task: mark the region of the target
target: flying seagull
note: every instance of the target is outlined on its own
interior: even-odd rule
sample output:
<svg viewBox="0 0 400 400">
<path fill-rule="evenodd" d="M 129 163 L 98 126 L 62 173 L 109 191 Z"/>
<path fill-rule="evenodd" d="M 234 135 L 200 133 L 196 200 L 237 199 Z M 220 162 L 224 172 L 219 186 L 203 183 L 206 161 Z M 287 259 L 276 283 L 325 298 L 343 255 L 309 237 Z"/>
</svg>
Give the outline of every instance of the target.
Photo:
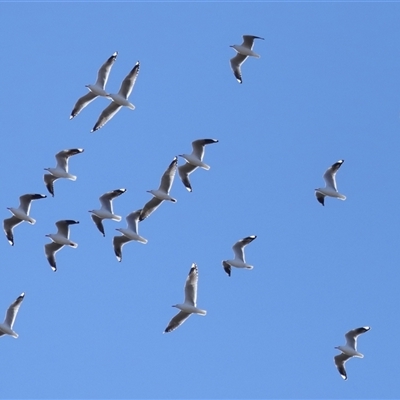
<svg viewBox="0 0 400 400">
<path fill-rule="evenodd" d="M 196 304 L 197 300 L 198 273 L 198 266 L 194 263 L 193 263 L 189 272 L 188 276 L 186 280 L 184 289 L 185 291 L 185 298 L 184 303 L 171 306 L 175 307 L 181 310 L 171 320 L 165 330 L 164 333 L 170 332 L 174 330 L 187 320 L 189 316 L 193 313 L 205 316 L 207 312 L 204 310 L 197 308 Z"/>
<path fill-rule="evenodd" d="M 258 236 L 252 235 L 237 241 L 232 248 L 235 256 L 233 260 L 227 260 L 222 262 L 223 267 L 228 276 L 231 276 L 231 267 L 244 268 L 249 269 L 253 269 L 253 266 L 246 263 L 245 259 L 244 250 L 245 246 L 252 242 Z"/>
<path fill-rule="evenodd" d="M 242 82 L 241 66 L 249 56 L 260 58 L 260 56 L 252 50 L 254 43 L 254 39 L 259 39 L 263 40 L 265 39 L 257 36 L 249 35 L 243 35 L 243 43 L 240 45 L 231 45 L 232 48 L 237 51 L 237 55 L 230 60 L 231 67 L 233 71 L 235 77 L 239 83 L 243 83 Z"/>
<path fill-rule="evenodd" d="M 135 84 L 139 71 L 140 65 L 139 60 L 133 68 L 125 78 L 122 83 L 120 88 L 118 94 L 111 94 L 107 95 L 112 99 L 112 102 L 103 110 L 98 119 L 91 132 L 95 132 L 101 128 L 124 106 L 134 110 L 135 106 L 128 101 L 128 96 L 129 97 Z"/>
<path fill-rule="evenodd" d="M 43 168 L 51 173 L 49 174 L 44 174 L 44 182 L 50 194 L 54 197 L 54 181 L 60 178 L 65 178 L 74 181 L 78 178 L 77 177 L 68 173 L 68 161 L 69 157 L 82 153 L 85 150 L 78 148 L 74 149 L 68 149 L 60 151 L 55 156 L 57 163 L 56 168 Z"/>
<path fill-rule="evenodd" d="M 340 354 L 334 357 L 334 362 L 341 376 L 345 380 L 347 380 L 347 374 L 345 369 L 345 365 L 346 361 L 353 357 L 364 358 L 363 354 L 359 353 L 357 350 L 357 337 L 362 334 L 370 330 L 370 327 L 366 326 L 367 327 L 362 327 L 352 330 L 348 331 L 345 335 L 346 341 L 346 346 L 340 346 L 334 347 L 342 352 Z"/>
<path fill-rule="evenodd" d="M 24 221 L 28 222 L 31 224 L 35 224 L 35 220 L 29 216 L 30 209 L 32 200 L 42 199 L 47 197 L 46 195 L 38 194 L 26 194 L 19 197 L 20 203 L 19 208 L 14 208 L 12 207 L 8 208 L 14 216 L 3 220 L 3 225 L 4 231 L 8 241 L 13 247 L 14 243 L 13 228 L 18 225 Z"/>
<path fill-rule="evenodd" d="M 12 329 L 19 309 L 24 298 L 25 294 L 26 293 L 22 293 L 9 307 L 6 313 L 5 319 L 3 323 L 0 323 L 0 336 L 5 335 L 10 335 L 15 338 L 18 338 L 18 334 Z"/>
<path fill-rule="evenodd" d="M 159 189 L 155 190 L 149 190 L 148 193 L 150 193 L 154 196 L 151 200 L 147 202 L 143 208 L 138 221 L 142 221 L 146 218 L 152 213 L 160 206 L 163 201 L 167 200 L 172 202 L 176 202 L 177 200 L 171 197 L 169 193 L 173 183 L 177 167 L 177 157 L 175 157 L 166 170 L 162 176 L 160 184 Z"/>
<path fill-rule="evenodd" d="M 347 197 L 337 191 L 336 178 L 336 174 L 339 169 L 345 160 L 339 160 L 326 170 L 325 174 L 323 176 L 326 184 L 325 188 L 321 188 L 315 189 L 315 194 L 318 201 L 324 206 L 324 202 L 325 196 L 337 198 L 343 200 Z"/>
<path fill-rule="evenodd" d="M 202 162 L 204 155 L 205 150 L 204 146 L 209 144 L 218 143 L 218 140 L 212 139 L 200 139 L 192 142 L 192 146 L 193 150 L 191 154 L 184 154 L 178 155 L 185 159 L 186 163 L 178 168 L 179 175 L 183 183 L 188 191 L 192 192 L 191 184 L 189 179 L 189 175 L 193 172 L 199 167 L 200 167 L 206 170 L 210 170 L 210 166 Z"/>
<path fill-rule="evenodd" d="M 72 119 L 78 115 L 81 111 L 84 108 L 92 102 L 97 96 L 108 97 L 108 93 L 104 90 L 112 67 L 117 57 L 118 52 L 114 52 L 100 68 L 98 72 L 97 80 L 94 85 L 85 85 L 90 92 L 78 99 L 70 115 L 70 119 Z"/>
<path fill-rule="evenodd" d="M 45 250 L 45 254 L 51 267 L 54 272 L 57 270 L 55 255 L 60 249 L 67 245 L 73 248 L 78 247 L 78 244 L 69 240 L 69 225 L 78 224 L 80 221 L 70 220 L 62 220 L 55 222 L 58 229 L 57 234 L 50 234 L 44 235 L 52 240 L 52 243 L 47 244 L 44 246 Z"/>
<path fill-rule="evenodd" d="M 117 189 L 106 193 L 102 195 L 99 199 L 101 204 L 101 208 L 97 210 L 88 210 L 92 213 L 91 217 L 100 232 L 105 236 L 104 227 L 102 221 L 104 219 L 109 219 L 117 221 L 121 221 L 121 216 L 114 214 L 112 201 L 117 197 L 121 195 L 127 191 L 123 188 L 121 189 Z"/>
<path fill-rule="evenodd" d="M 122 258 L 122 248 L 127 242 L 132 241 L 137 241 L 141 243 L 146 244 L 148 240 L 142 237 L 138 234 L 138 225 L 139 217 L 141 213 L 141 209 L 133 212 L 128 215 L 126 219 L 128 226 L 127 228 L 116 228 L 116 230 L 122 233 L 122 236 L 114 236 L 113 241 L 114 251 L 118 261 L 121 262 Z"/>
</svg>

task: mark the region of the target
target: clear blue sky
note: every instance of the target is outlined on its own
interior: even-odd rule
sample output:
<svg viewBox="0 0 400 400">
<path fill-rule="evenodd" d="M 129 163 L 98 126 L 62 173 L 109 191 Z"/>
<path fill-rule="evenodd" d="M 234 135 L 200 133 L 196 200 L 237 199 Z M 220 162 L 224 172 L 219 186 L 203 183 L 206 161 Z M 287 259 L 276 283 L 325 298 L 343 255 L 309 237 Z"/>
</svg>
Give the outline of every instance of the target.
<svg viewBox="0 0 400 400">
<path fill-rule="evenodd" d="M 2 48 L 2 155 L 0 172 L 2 220 L 10 215 L 6 207 L 18 206 L 18 196 L 27 193 L 47 193 L 43 180 L 43 168 L 55 166 L 54 154 L 63 149 L 81 147 L 85 152 L 70 159 L 70 172 L 78 176 L 77 182 L 62 180 L 55 183 L 56 197 L 33 202 L 31 213 L 37 225 L 22 224 L 15 229 L 15 247 L 10 247 L 4 236 L 0 241 L 1 269 L 0 314 L 22 292 L 27 293 L 14 326 L 20 338 L 1 337 L 1 398 L 391 398 L 400 396 L 399 365 L 399 239 L 400 51 L 400 3 L 217 3 L 81 3 L 6 3 L 0 4 Z M 99 207 L 98 197 L 108 190 L 127 187 L 127 192 L 115 201 L 115 212 L 124 217 L 151 199 L 146 190 L 157 188 L 162 174 L 175 155 L 191 151 L 191 141 L 201 138 L 218 138 L 219 143 L 207 147 L 204 161 L 212 167 L 209 171 L 197 170 L 191 177 L 194 193 L 188 193 L 177 176 L 171 192 L 177 203 L 164 204 L 138 228 L 149 244 L 129 243 L 124 248 L 122 264 L 116 261 L 111 243 L 117 227 L 125 227 L 125 222 L 105 221 L 106 238 L 97 231 L 87 210 Z M 142 65 L 130 99 L 136 110 L 123 109 L 97 133 L 89 133 L 108 100 L 98 98 L 70 122 L 69 117 L 75 101 L 87 91 L 84 85 L 95 82 L 98 67 L 115 51 L 119 52 L 106 88 L 114 93 L 138 59 Z M 193 261 L 199 266 L 198 306 L 208 311 L 206 318 L 195 315 L 171 334 L 161 334 L 176 311 L 170 306 L 183 300 L 183 284 Z M 53 273 L 44 255 L 45 234 L 54 233 L 56 220 L 75 219 L 81 223 L 72 227 L 71 239 L 80 244 L 77 249 L 65 248 L 57 254 L 58 271 Z M 344 332 L 366 324 L 372 329 L 359 339 L 359 349 L 366 357 L 347 362 L 348 381 L 343 381 L 334 366 L 335 346 L 344 344 Z M 265 41 L 257 41 L 254 49 L 262 58 L 247 60 L 242 69 L 243 85 L 236 83 L 228 61 L 236 53 L 228 45 L 241 43 L 243 33 L 265 37 Z M 324 208 L 315 200 L 314 189 L 323 185 L 323 171 L 339 159 L 346 160 L 337 175 L 338 189 L 348 197 L 344 202 L 329 197 Z M 252 271 L 234 269 L 230 279 L 223 271 L 221 261 L 232 257 L 233 242 L 254 233 L 258 238 L 246 248 L 247 261 L 255 266 Z"/>
</svg>

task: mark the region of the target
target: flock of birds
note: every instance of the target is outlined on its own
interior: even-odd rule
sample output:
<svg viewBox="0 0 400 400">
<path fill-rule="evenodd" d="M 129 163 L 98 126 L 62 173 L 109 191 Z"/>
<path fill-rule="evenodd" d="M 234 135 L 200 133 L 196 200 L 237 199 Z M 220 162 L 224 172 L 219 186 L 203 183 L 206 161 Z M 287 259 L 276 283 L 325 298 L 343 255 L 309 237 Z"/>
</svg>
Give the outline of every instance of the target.
<svg viewBox="0 0 400 400">
<path fill-rule="evenodd" d="M 192 154 L 179 154 L 186 162 L 178 167 L 178 158 L 174 157 L 163 175 L 158 189 L 148 191 L 153 197 L 140 209 L 132 212 L 126 216 L 127 228 L 116 228 L 122 235 L 113 237 L 113 248 L 118 261 L 122 262 L 122 247 L 131 240 L 146 244 L 148 240 L 139 235 L 138 223 L 149 217 L 164 201 L 174 202 L 178 201 L 169 195 L 177 169 L 180 178 L 186 189 L 191 193 L 192 187 L 188 176 L 200 167 L 208 171 L 211 167 L 203 162 L 205 146 L 219 142 L 214 139 L 199 139 L 192 142 Z M 140 63 L 136 63 L 133 68 L 124 79 L 117 94 L 108 93 L 105 88 L 111 69 L 119 53 L 114 52 L 99 69 L 96 84 L 86 86 L 90 92 L 78 99 L 70 115 L 70 119 L 74 118 L 87 106 L 99 96 L 108 98 L 112 101 L 101 113 L 91 132 L 97 131 L 113 118 L 122 107 L 135 108 L 128 100 L 139 73 Z M 206 315 L 206 311 L 197 307 L 198 267 L 193 262 L 186 280 L 184 290 L 184 302 L 172 306 L 180 310 L 169 322 L 164 333 L 174 331 L 193 314 Z M 25 194 L 19 197 L 20 203 L 18 208 L 8 207 L 13 216 L 2 221 L 5 234 L 11 246 L 14 246 L 14 228 L 24 221 L 34 225 L 36 221 L 30 215 L 31 201 L 47 198 L 42 194 Z M 55 254 L 65 246 L 76 248 L 78 244 L 70 240 L 70 225 L 79 224 L 74 220 L 61 220 L 56 222 L 57 233 L 45 235 L 52 241 L 44 246 L 44 252 L 53 271 L 57 270 Z M 54 197 L 54 182 L 62 178 L 74 181 L 78 178 L 69 173 L 69 157 L 83 153 L 84 149 L 76 148 L 59 151 L 56 155 L 57 166 L 53 168 L 45 168 L 44 182 L 49 193 Z M 113 200 L 125 193 L 127 189 L 121 188 L 104 193 L 99 199 L 101 205 L 99 209 L 89 210 L 93 222 L 102 235 L 105 236 L 103 220 L 108 219 L 121 222 L 122 217 L 113 213 Z M 367 326 L 351 330 L 345 334 L 346 345 L 336 347 L 341 353 L 333 358 L 342 379 L 348 379 L 344 364 L 352 357 L 364 357 L 357 350 L 357 337 L 371 329 Z M 230 61 L 233 73 L 238 82 L 242 83 L 241 66 L 248 57 L 260 57 L 253 49 L 255 39 L 264 39 L 258 36 L 244 35 L 242 44 L 230 46 L 238 53 Z M 346 200 L 345 196 L 337 191 L 336 174 L 345 160 L 339 160 L 326 170 L 324 175 L 325 187 L 315 189 L 316 199 L 324 206 L 326 196 Z M 252 265 L 245 262 L 244 248 L 258 237 L 252 234 L 236 242 L 233 246 L 234 258 L 222 261 L 223 270 L 231 277 L 231 267 L 253 270 Z M 25 295 L 23 292 L 8 308 L 4 322 L 0 324 L 0 335 L 10 335 L 17 339 L 18 335 L 13 329 L 14 322 Z"/>
</svg>

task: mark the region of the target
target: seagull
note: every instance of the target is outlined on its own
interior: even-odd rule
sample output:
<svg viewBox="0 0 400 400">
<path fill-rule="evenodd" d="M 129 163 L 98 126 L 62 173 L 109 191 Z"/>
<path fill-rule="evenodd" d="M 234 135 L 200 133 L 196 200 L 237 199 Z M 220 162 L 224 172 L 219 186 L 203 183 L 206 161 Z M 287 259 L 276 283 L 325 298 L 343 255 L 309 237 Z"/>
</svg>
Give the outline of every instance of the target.
<svg viewBox="0 0 400 400">
<path fill-rule="evenodd" d="M 324 206 L 324 200 L 325 196 L 334 197 L 343 200 L 347 197 L 337 192 L 336 179 L 335 177 L 337 172 L 345 160 L 340 160 L 335 163 L 329 168 L 328 168 L 323 176 L 326 184 L 325 188 L 321 188 L 315 189 L 315 194 L 318 201 Z"/>
<path fill-rule="evenodd" d="M 18 338 L 18 334 L 12 329 L 19 309 L 24 298 L 25 294 L 26 293 L 22 293 L 9 307 L 6 313 L 5 319 L 3 323 L 0 323 L 0 336 L 5 335 L 10 335 L 15 338 Z"/>
<path fill-rule="evenodd" d="M 70 120 L 77 116 L 81 111 L 84 108 L 92 102 L 96 98 L 99 96 L 105 97 L 109 97 L 107 92 L 105 90 L 105 86 L 107 82 L 111 69 L 117 57 L 118 52 L 114 52 L 101 67 L 98 72 L 97 80 L 94 85 L 84 85 L 90 90 L 87 94 L 78 99 L 72 111 L 70 116 Z"/>
<path fill-rule="evenodd" d="M 254 39 L 259 39 L 263 40 L 265 39 L 257 36 L 249 35 L 243 35 L 243 43 L 240 45 L 231 45 L 232 48 L 237 51 L 237 55 L 230 60 L 231 67 L 233 71 L 235 77 L 240 84 L 242 83 L 241 66 L 249 56 L 260 58 L 260 55 L 252 51 L 253 46 L 254 42 Z"/>
<path fill-rule="evenodd" d="M 182 310 L 172 318 L 165 330 L 164 333 L 170 332 L 174 330 L 187 320 L 192 313 L 198 314 L 204 316 L 206 315 L 207 311 L 200 309 L 196 307 L 197 297 L 198 271 L 197 264 L 193 263 L 189 272 L 188 276 L 186 280 L 184 289 L 185 291 L 185 299 L 183 304 L 178 304 L 171 306 Z"/>
<path fill-rule="evenodd" d="M 104 225 L 103 227 L 102 219 L 111 219 L 117 221 L 121 221 L 121 216 L 113 214 L 113 207 L 112 203 L 113 199 L 121 195 L 127 191 L 123 188 L 121 189 L 117 189 L 106 193 L 102 195 L 99 199 L 101 204 L 101 208 L 97 210 L 88 210 L 92 213 L 91 217 L 100 232 L 105 236 Z"/>
<path fill-rule="evenodd" d="M 120 110 L 123 105 L 133 110 L 136 109 L 134 105 L 128 101 L 128 97 L 129 97 L 131 93 L 137 78 L 139 71 L 140 65 L 139 60 L 133 68 L 125 78 L 122 83 L 120 88 L 118 94 L 111 94 L 107 95 L 112 99 L 112 102 L 103 110 L 98 119 L 91 132 L 95 132 L 101 128 Z"/>
<path fill-rule="evenodd" d="M 46 195 L 38 194 L 26 194 L 19 197 L 20 203 L 19 208 L 8 208 L 13 215 L 12 217 L 3 220 L 3 225 L 4 231 L 9 242 L 12 247 L 14 244 L 14 240 L 13 231 L 14 227 L 18 225 L 24 221 L 28 222 L 33 225 L 36 221 L 32 218 L 29 215 L 32 200 L 42 199 L 47 197 Z"/>
<path fill-rule="evenodd" d="M 210 170 L 210 166 L 202 162 L 205 150 L 204 146 L 209 144 L 218 143 L 218 140 L 214 139 L 200 139 L 192 142 L 192 146 L 193 150 L 191 154 L 184 154 L 178 155 L 185 159 L 186 163 L 178 168 L 179 175 L 183 183 L 188 191 L 192 193 L 192 189 L 189 178 L 189 175 L 199 167 L 200 167 L 206 170 Z"/>
<path fill-rule="evenodd" d="M 223 267 L 228 276 L 231 276 L 231 267 L 244 268 L 249 269 L 253 269 L 253 266 L 246 263 L 245 259 L 244 250 L 245 246 L 252 242 L 258 236 L 252 235 L 237 241 L 232 248 L 234 252 L 235 258 L 231 260 L 222 261 Z"/>
<path fill-rule="evenodd" d="M 367 327 L 362 327 L 352 330 L 348 331 L 345 335 L 346 341 L 346 346 L 340 346 L 334 347 L 342 352 L 340 354 L 334 357 L 334 361 L 337 368 L 341 376 L 345 380 L 347 380 L 347 375 L 344 364 L 345 366 L 346 361 L 353 357 L 364 358 L 363 354 L 359 353 L 357 350 L 357 337 L 362 334 L 370 330 L 370 327 L 366 326 Z"/>
<path fill-rule="evenodd" d="M 133 212 L 128 215 L 126 219 L 128 226 L 127 228 L 116 228 L 116 230 L 122 233 L 122 236 L 114 236 L 113 241 L 114 251 L 118 261 L 121 262 L 122 258 L 122 247 L 128 242 L 133 240 L 145 244 L 149 241 L 138 234 L 138 225 L 139 217 L 141 213 L 141 209 Z"/>
<path fill-rule="evenodd" d="M 79 221 L 71 220 L 62 220 L 55 222 L 58 229 L 57 234 L 50 234 L 44 235 L 50 238 L 53 242 L 45 245 L 45 254 L 51 267 L 54 272 L 57 270 L 55 257 L 55 253 L 57 252 L 66 245 L 71 246 L 69 247 L 77 248 L 78 244 L 69 240 L 69 225 L 79 224 Z"/>
<path fill-rule="evenodd" d="M 152 190 L 146 191 L 154 196 L 151 200 L 147 202 L 143 208 L 138 221 L 142 221 L 155 211 L 159 207 L 163 201 L 167 200 L 173 202 L 178 201 L 169 195 L 170 190 L 173 183 L 177 167 L 177 157 L 174 157 L 173 161 L 170 164 L 167 169 L 164 173 L 161 179 L 160 185 L 158 190 Z"/>
<path fill-rule="evenodd" d="M 77 177 L 68 173 L 68 161 L 69 157 L 70 157 L 83 152 L 84 149 L 77 148 L 75 149 L 69 149 L 63 150 L 59 152 L 55 155 L 57 162 L 56 168 L 43 168 L 51 173 L 49 174 L 44 174 L 44 182 L 50 194 L 54 197 L 54 189 L 53 182 L 60 178 L 65 178 L 74 181 L 78 178 Z"/>
</svg>

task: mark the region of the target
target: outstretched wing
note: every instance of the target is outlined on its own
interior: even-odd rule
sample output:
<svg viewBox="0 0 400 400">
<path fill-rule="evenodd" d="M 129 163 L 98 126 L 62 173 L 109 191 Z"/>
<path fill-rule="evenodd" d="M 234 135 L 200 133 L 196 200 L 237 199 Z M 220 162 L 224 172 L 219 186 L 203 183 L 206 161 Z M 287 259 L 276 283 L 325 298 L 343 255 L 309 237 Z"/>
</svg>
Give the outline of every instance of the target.
<svg viewBox="0 0 400 400">
<path fill-rule="evenodd" d="M 183 311 L 181 311 L 171 319 L 169 323 L 164 332 L 164 333 L 168 333 L 171 332 L 177 328 L 186 321 L 191 314 Z"/>
<path fill-rule="evenodd" d="M 102 111 L 102 112 L 99 117 L 91 132 L 94 132 L 102 128 L 107 122 L 113 118 L 116 113 L 120 110 L 122 106 L 119 105 L 113 101 Z"/>
</svg>

